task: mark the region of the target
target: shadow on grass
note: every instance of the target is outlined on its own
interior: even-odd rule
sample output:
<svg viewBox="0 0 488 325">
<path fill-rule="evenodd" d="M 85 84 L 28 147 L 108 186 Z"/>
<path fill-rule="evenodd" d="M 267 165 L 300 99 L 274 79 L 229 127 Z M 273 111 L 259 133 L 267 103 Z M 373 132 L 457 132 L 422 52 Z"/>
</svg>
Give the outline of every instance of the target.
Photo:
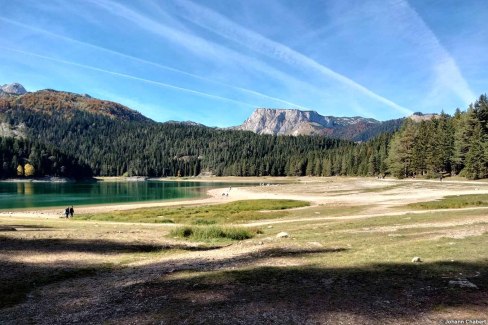
<svg viewBox="0 0 488 325">
<path fill-rule="evenodd" d="M 318 324 L 330 323 L 363 324 L 411 323 L 431 312 L 438 313 L 449 307 L 460 307 L 484 318 L 488 307 L 488 261 L 484 260 L 475 263 L 447 262 L 411 264 L 374 264 L 363 266 L 334 268 L 311 266 L 261 266 L 273 264 L 273 259 L 286 262 L 286 257 L 298 259 L 311 255 L 320 255 L 326 260 L 346 251 L 342 248 L 292 249 L 270 248 L 221 260 L 198 259 L 194 260 L 181 260 L 135 267 L 131 270 L 112 270 L 96 273 L 91 279 L 92 287 L 98 287 L 97 291 L 85 289 L 75 280 L 68 286 L 51 286 L 48 296 L 55 299 L 35 300 L 36 306 L 23 309 L 21 304 L 10 312 L 0 312 L 0 317 L 11 323 L 21 323 L 29 319 L 42 320 L 55 318 L 57 323 L 67 323 L 75 313 L 79 322 L 124 323 L 205 324 Z M 449 286 L 449 280 L 465 277 L 476 285 L 478 289 Z M 75 305 L 67 305 L 61 293 L 70 295 L 72 299 L 83 297 L 83 301 Z M 43 273 L 46 265 L 37 265 L 28 271 L 34 276 L 38 272 Z"/>
<path fill-rule="evenodd" d="M 72 278 L 94 275 L 101 271 L 106 271 L 112 269 L 108 264 L 100 266 L 86 266 L 65 262 L 62 266 L 55 263 L 43 263 L 29 264 L 0 259 L 0 308 L 20 303 L 29 291 L 44 285 Z M 0 236 L 0 246 L 3 252 L 14 253 L 19 256 L 38 253 L 96 253 L 104 255 L 126 253 L 140 253 L 159 252 L 169 250 L 204 251 L 218 249 L 222 246 L 191 246 L 182 244 L 166 245 L 157 245 L 122 243 L 104 240 L 81 240 L 59 239 L 23 239 Z"/>
<path fill-rule="evenodd" d="M 0 236 L 0 244 L 3 250 L 18 251 L 32 251 L 45 253 L 74 252 L 78 252 L 111 254 L 126 253 L 149 252 L 155 252 L 165 250 L 206 251 L 221 248 L 221 246 L 192 246 L 180 244 L 168 245 L 159 245 L 139 244 L 125 243 L 103 240 L 47 239 L 22 239 Z"/>
<path fill-rule="evenodd" d="M 39 231 L 52 229 L 52 227 L 41 225 L 0 225 L 0 232 L 19 231 L 31 231 L 31 230 L 35 231 Z"/>
<path fill-rule="evenodd" d="M 152 319 L 173 324 L 187 323 L 246 324 L 324 324 L 329 323 L 362 324 L 411 323 L 418 319 L 419 315 L 431 312 L 441 312 L 450 306 L 468 309 L 475 317 L 488 317 L 488 263 L 480 263 L 425 263 L 420 265 L 408 264 L 378 264 L 365 267 L 341 268 L 305 267 L 262 267 L 201 273 L 191 273 L 181 277 L 166 277 L 125 288 L 126 292 L 138 292 L 143 302 L 141 308 L 130 307 L 120 319 L 109 319 L 115 322 L 135 319 L 142 313 L 152 315 Z M 468 278 L 478 289 L 449 286 L 449 281 L 460 277 Z"/>
</svg>

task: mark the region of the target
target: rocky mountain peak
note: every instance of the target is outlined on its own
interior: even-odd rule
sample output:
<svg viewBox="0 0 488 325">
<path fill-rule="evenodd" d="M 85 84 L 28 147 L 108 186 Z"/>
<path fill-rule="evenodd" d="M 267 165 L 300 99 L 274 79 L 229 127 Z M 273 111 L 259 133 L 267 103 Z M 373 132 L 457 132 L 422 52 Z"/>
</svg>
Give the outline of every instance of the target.
<svg viewBox="0 0 488 325">
<path fill-rule="evenodd" d="M 2 86 L 1 85 L 1 90 L 5 93 L 13 95 L 22 95 L 28 92 L 26 90 L 21 84 L 17 83 L 12 83 L 10 84 L 6 84 Z"/>
<path fill-rule="evenodd" d="M 326 135 L 343 137 L 342 135 L 353 129 L 357 132 L 363 130 L 368 127 L 380 124 L 377 120 L 360 117 L 345 117 L 323 116 L 315 111 L 304 111 L 296 109 L 282 109 L 258 108 L 253 113 L 244 123 L 235 129 L 252 131 L 259 134 L 288 135 Z"/>
</svg>

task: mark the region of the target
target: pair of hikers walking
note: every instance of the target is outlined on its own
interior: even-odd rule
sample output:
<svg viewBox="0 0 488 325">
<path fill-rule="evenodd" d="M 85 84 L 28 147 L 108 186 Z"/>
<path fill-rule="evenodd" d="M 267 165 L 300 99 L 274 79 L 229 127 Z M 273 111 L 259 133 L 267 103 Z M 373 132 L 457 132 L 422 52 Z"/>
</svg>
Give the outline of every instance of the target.
<svg viewBox="0 0 488 325">
<path fill-rule="evenodd" d="M 71 217 L 72 219 L 74 214 L 74 209 L 72 205 L 71 207 L 67 207 L 65 210 L 65 217 L 67 218 Z"/>
</svg>

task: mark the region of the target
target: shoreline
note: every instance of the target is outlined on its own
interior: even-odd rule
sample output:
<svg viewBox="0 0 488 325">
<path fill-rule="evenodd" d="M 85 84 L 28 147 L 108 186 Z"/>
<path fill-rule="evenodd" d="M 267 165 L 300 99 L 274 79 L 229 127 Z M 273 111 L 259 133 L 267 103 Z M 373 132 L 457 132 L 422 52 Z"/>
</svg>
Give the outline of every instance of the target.
<svg viewBox="0 0 488 325">
<path fill-rule="evenodd" d="M 441 182 L 433 180 L 423 180 L 415 179 L 400 180 L 352 177 L 340 177 L 320 178 L 316 177 L 272 178 L 266 178 L 250 177 L 247 183 L 259 183 L 254 186 L 230 187 L 222 187 L 207 189 L 205 197 L 175 199 L 160 201 L 147 201 L 79 206 L 75 206 L 75 214 L 90 214 L 121 210 L 156 207 L 207 205 L 225 203 L 241 200 L 270 199 L 283 199 L 300 200 L 310 202 L 311 206 L 324 205 L 339 207 L 344 206 L 363 206 L 376 212 L 394 211 L 393 208 L 411 203 L 436 200 L 449 195 L 488 194 L 488 182 L 455 180 Z M 12 210 L 0 210 L 0 218 L 60 218 L 64 216 L 64 207 L 43 207 L 38 208 L 23 208 Z M 246 183 L 237 177 L 216 178 L 214 182 L 227 183 Z M 208 179 L 199 179 L 204 182 Z M 417 186 L 422 186 L 420 191 Z"/>
<path fill-rule="evenodd" d="M 215 184 L 203 194 L 195 197 L 155 200 L 90 204 L 82 205 L 78 205 L 74 212 L 83 213 L 92 213 L 114 210 L 125 210 L 139 208 L 165 206 L 192 205 L 210 203 L 214 203 L 212 198 L 218 198 L 223 199 L 220 194 L 229 188 L 225 187 L 214 188 Z M 258 177 L 251 177 L 244 180 L 237 177 L 221 177 L 217 179 L 209 180 L 205 176 L 197 179 L 187 178 L 138 178 L 130 179 L 118 176 L 116 177 L 97 177 L 81 181 L 110 182 L 125 182 L 129 183 L 150 181 L 163 182 L 189 182 L 214 183 L 231 184 L 233 188 L 239 188 L 239 183 L 244 187 L 258 185 Z M 65 205 L 57 205 L 53 206 L 25 207 L 0 209 L 0 217 L 7 216 L 31 216 L 35 215 L 47 217 L 64 216 Z M 76 181 L 66 179 L 63 181 L 53 180 L 55 181 L 36 179 L 7 179 L 0 181 L 6 183 L 67 183 Z M 278 184 L 281 180 L 275 180 Z M 74 205 L 70 203 L 66 206 Z M 219 194 L 211 194 L 214 192 Z"/>
<path fill-rule="evenodd" d="M 75 215 L 80 214 L 101 213 L 109 211 L 124 210 L 128 210 L 141 208 L 160 207 L 188 205 L 186 206 L 208 204 L 215 204 L 236 201 L 248 195 L 240 195 L 222 196 L 222 193 L 228 190 L 227 188 L 214 188 L 207 190 L 205 197 L 193 198 L 174 199 L 161 201 L 139 201 L 124 203 L 85 205 L 75 206 Z M 43 218 L 64 218 L 64 207 L 59 207 L 49 207 L 27 208 L 23 208 L 7 210 L 0 210 L 0 217 Z M 238 192 L 239 188 L 232 188 L 233 194 Z"/>
<path fill-rule="evenodd" d="M 149 181 L 172 182 L 194 182 L 217 183 L 275 183 L 284 184 L 297 182 L 306 177 L 290 176 L 225 176 L 199 176 L 177 177 L 156 177 L 136 176 L 132 177 L 114 176 L 96 176 L 91 178 L 79 179 L 75 179 L 60 177 L 52 177 L 29 178 L 16 178 L 0 179 L 0 182 L 9 183 L 44 183 L 95 182 L 142 182 Z"/>
</svg>

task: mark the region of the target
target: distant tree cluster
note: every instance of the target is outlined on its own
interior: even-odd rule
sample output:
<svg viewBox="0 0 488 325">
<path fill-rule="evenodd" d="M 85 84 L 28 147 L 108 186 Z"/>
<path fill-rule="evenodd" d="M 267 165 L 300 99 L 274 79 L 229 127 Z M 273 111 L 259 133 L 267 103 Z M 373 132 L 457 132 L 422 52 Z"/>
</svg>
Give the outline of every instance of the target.
<svg viewBox="0 0 488 325">
<path fill-rule="evenodd" d="M 90 168 L 79 163 L 77 159 L 71 158 L 55 149 L 39 143 L 33 143 L 30 141 L 19 139 L 0 137 L 0 178 L 47 176 L 45 175 L 53 176 L 75 178 L 83 178 L 92 176 Z"/>
</svg>

